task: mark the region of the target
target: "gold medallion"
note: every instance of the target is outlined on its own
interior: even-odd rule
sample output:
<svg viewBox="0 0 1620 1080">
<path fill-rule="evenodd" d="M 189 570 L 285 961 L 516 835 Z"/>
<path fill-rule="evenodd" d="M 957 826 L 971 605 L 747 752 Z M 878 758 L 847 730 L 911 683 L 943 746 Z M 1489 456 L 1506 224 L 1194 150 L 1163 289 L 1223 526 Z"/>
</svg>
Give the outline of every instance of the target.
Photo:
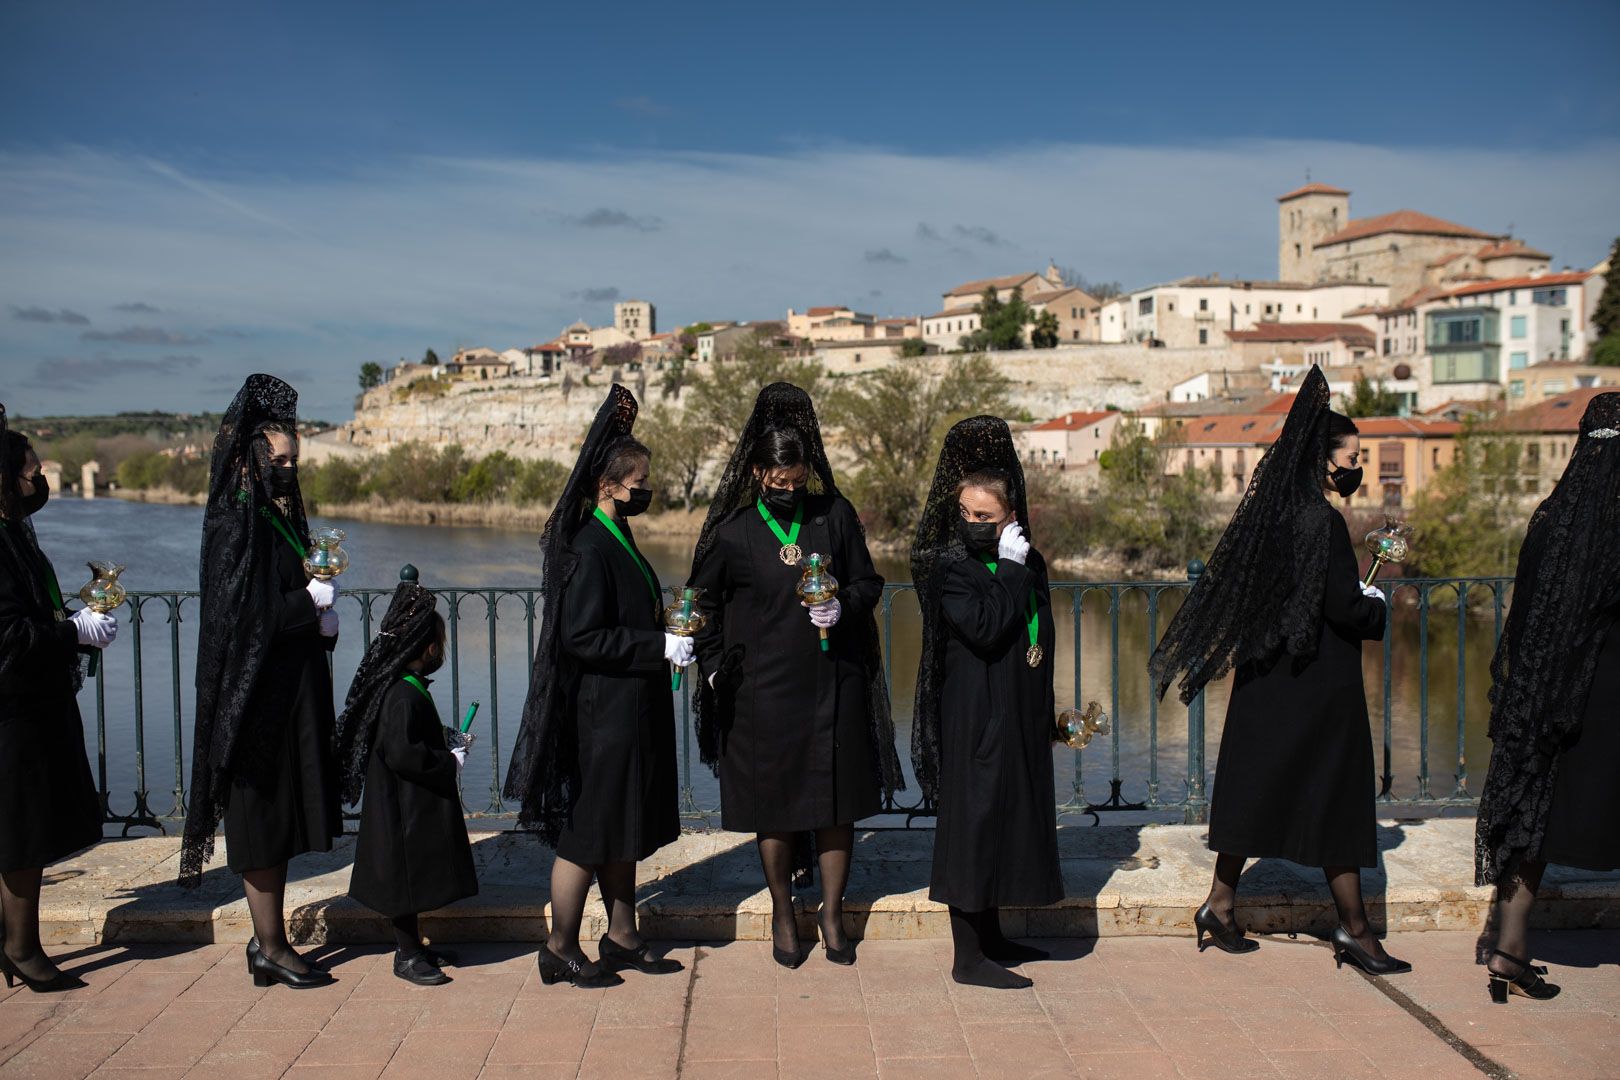
<svg viewBox="0 0 1620 1080">
<path fill-rule="evenodd" d="M 779 551 L 779 558 L 784 565 L 795 566 L 799 564 L 802 558 L 802 550 L 798 544 L 789 543 L 781 547 Z"/>
<path fill-rule="evenodd" d="M 1029 646 L 1026 655 L 1026 662 L 1029 667 L 1034 668 L 1038 667 L 1041 663 L 1044 656 L 1044 650 L 1040 644 L 1033 644 Z"/>
</svg>

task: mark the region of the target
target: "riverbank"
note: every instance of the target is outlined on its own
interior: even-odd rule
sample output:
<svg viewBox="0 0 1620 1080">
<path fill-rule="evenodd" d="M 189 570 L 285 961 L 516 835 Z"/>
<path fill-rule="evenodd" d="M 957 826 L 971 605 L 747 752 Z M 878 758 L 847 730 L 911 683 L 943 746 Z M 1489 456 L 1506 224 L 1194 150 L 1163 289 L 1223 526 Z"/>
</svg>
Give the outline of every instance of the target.
<svg viewBox="0 0 1620 1080">
<path fill-rule="evenodd" d="M 318 504 L 308 508 L 311 517 L 393 524 L 480 527 L 517 530 L 541 531 L 553 508 L 545 504 L 521 505 L 497 502 L 450 503 L 401 500 L 389 501 L 374 498 L 364 501 Z M 704 511 L 673 510 L 637 516 L 634 523 L 635 532 L 643 537 L 696 538 L 702 526 Z"/>
<path fill-rule="evenodd" d="M 184 492 L 171 487 L 158 487 L 141 489 L 121 488 L 114 488 L 104 492 L 107 496 L 127 501 L 163 505 L 201 506 L 206 504 L 207 496 L 205 492 L 194 493 Z"/>
</svg>

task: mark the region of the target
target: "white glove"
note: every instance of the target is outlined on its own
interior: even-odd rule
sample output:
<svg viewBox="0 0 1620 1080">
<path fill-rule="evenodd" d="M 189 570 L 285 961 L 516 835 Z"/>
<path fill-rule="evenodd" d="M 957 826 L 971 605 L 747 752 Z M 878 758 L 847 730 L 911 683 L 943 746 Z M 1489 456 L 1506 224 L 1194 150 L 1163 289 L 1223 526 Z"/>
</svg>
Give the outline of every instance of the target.
<svg viewBox="0 0 1620 1080">
<path fill-rule="evenodd" d="M 1364 583 L 1360 586 L 1363 595 L 1387 603 L 1387 599 L 1383 593 L 1376 585 Z"/>
<path fill-rule="evenodd" d="M 1007 526 L 1002 532 L 998 542 L 998 560 L 1009 561 L 1024 565 L 1030 550 L 1030 544 L 1024 537 L 1021 527 L 1015 521 Z"/>
<path fill-rule="evenodd" d="M 110 616 L 85 608 L 74 613 L 70 618 L 76 630 L 78 644 L 100 649 L 108 646 L 115 640 L 119 627 L 117 620 Z"/>
<path fill-rule="evenodd" d="M 329 582 L 313 577 L 306 586 L 305 590 L 311 597 L 317 609 L 330 608 L 334 605 L 337 594 L 337 588 Z"/>
<path fill-rule="evenodd" d="M 679 668 L 684 668 L 693 662 L 695 655 L 695 647 L 691 638 L 668 633 L 665 633 L 664 654 L 666 661 Z"/>
<path fill-rule="evenodd" d="M 454 747 L 450 751 L 456 762 L 458 777 L 465 765 L 468 753 L 467 747 L 463 746 Z"/>
<path fill-rule="evenodd" d="M 836 597 L 811 606 L 808 609 L 811 622 L 819 629 L 827 629 L 836 625 L 841 616 L 841 603 Z"/>
<path fill-rule="evenodd" d="M 318 610 L 318 625 L 320 635 L 326 637 L 335 637 L 339 631 L 339 615 L 333 608 L 324 608 Z"/>
</svg>

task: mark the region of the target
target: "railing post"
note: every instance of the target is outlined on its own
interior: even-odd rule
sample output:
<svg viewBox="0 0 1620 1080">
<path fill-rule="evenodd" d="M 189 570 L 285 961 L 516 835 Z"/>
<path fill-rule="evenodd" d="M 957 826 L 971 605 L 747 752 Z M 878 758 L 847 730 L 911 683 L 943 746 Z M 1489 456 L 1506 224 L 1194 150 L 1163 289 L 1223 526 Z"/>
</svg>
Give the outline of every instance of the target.
<svg viewBox="0 0 1620 1080">
<path fill-rule="evenodd" d="M 1208 819 L 1208 806 L 1205 781 L 1205 689 L 1200 688 L 1194 700 L 1189 703 L 1187 713 L 1187 796 L 1184 809 L 1184 823 L 1189 824 L 1205 824 Z M 1188 562 L 1187 577 L 1190 592 L 1205 568 L 1203 561 L 1195 559 Z"/>
</svg>

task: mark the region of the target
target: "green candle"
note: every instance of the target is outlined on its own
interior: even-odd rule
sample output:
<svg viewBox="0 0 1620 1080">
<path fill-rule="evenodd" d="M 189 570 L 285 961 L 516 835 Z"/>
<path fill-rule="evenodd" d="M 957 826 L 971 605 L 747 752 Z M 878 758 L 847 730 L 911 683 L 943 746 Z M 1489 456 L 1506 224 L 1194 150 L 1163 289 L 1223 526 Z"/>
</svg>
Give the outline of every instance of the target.
<svg viewBox="0 0 1620 1080">
<path fill-rule="evenodd" d="M 460 726 L 460 731 L 465 734 L 470 728 L 480 703 L 475 699 L 471 703 Z"/>
</svg>

